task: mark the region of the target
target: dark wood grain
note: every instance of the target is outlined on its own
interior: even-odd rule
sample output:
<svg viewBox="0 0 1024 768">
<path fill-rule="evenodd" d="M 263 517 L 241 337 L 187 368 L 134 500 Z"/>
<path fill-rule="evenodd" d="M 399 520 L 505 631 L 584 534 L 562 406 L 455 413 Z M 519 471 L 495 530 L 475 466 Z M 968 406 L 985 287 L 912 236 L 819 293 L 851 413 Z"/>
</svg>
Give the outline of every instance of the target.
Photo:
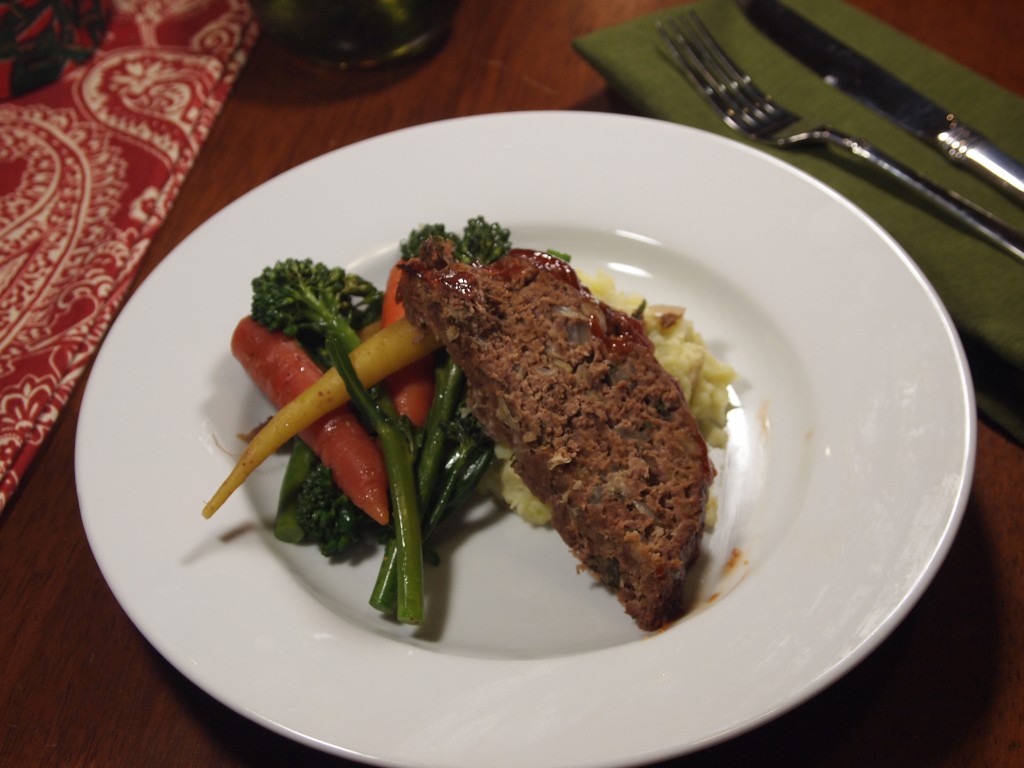
<svg viewBox="0 0 1024 768">
<path fill-rule="evenodd" d="M 111 595 L 90 552 L 80 520 L 73 474 L 74 439 L 83 381 L 0 521 L 0 766 L 337 766 L 345 763 L 271 733 L 219 704 L 169 666 L 138 633 Z M 906 621 L 867 660 L 823 694 L 754 732 L 670 764 L 694 766 L 966 766 L 1005 767 L 1024 765 L 1024 462 L 1024 450 L 981 424 L 975 481 L 963 527 L 934 583 Z M 535 0 L 511 3 L 465 0 L 445 48 L 429 59 L 375 72 L 342 72 L 313 68 L 266 39 L 260 41 L 145 259 L 143 277 L 204 220 L 251 188 L 304 160 L 383 132 L 433 120 L 485 112 L 534 109 L 628 110 L 568 45 L 571 37 L 672 4 L 655 0 Z M 1017 0 L 857 0 L 853 3 L 1018 94 L 1024 94 L 1024 60 L 1020 48 L 1024 9 Z"/>
</svg>

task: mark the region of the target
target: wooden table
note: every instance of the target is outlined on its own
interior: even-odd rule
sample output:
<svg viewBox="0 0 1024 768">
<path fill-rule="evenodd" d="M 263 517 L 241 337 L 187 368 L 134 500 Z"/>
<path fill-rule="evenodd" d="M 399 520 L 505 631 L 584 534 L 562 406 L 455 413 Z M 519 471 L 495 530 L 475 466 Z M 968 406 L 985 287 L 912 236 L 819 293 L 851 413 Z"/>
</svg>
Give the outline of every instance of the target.
<svg viewBox="0 0 1024 768">
<path fill-rule="evenodd" d="M 312 766 L 344 763 L 271 733 L 222 706 L 172 668 L 144 640 L 112 597 L 90 553 L 79 518 L 72 459 L 81 384 L 0 523 L 0 766 Z M 869 659 L 825 693 L 755 732 L 674 763 L 679 765 L 894 766 L 1024 766 L 1024 760 L 1024 450 L 983 424 L 980 428 L 975 482 L 961 532 L 936 580 L 906 621 Z M 145 260 L 144 275 L 204 220 L 251 188 L 294 165 L 328 151 L 394 129 L 453 116 L 524 109 L 630 110 L 570 48 L 571 37 L 669 5 L 669 0 L 466 0 L 444 50 L 426 61 L 374 72 L 321 71 L 293 58 L 270 40 L 261 39 Z M 1024 11 L 1017 0 L 854 0 L 861 7 L 1017 93 L 1024 94 L 1024 60 L 1019 47 Z"/>
</svg>

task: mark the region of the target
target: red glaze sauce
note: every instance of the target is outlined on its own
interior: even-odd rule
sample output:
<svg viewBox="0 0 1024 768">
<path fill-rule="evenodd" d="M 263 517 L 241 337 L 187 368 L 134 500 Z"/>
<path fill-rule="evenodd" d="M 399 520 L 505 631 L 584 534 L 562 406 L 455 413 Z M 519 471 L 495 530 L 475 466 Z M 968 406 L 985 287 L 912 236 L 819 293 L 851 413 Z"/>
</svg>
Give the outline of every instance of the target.
<svg viewBox="0 0 1024 768">
<path fill-rule="evenodd" d="M 611 351 L 626 353 L 631 346 L 639 345 L 653 349 L 652 343 L 646 334 L 643 324 L 640 320 L 610 307 L 592 295 L 588 289 L 581 283 L 575 271 L 565 260 L 541 251 L 525 249 L 513 249 L 507 254 L 528 261 L 536 267 L 553 275 L 591 299 L 604 315 L 604 321 L 593 314 L 590 317 L 590 329 L 592 334 L 603 341 Z M 502 258 L 495 266 L 504 262 Z"/>
<path fill-rule="evenodd" d="M 521 262 L 526 261 L 536 268 L 555 277 L 585 296 L 603 316 L 591 314 L 589 320 L 590 330 L 594 337 L 602 340 L 609 351 L 620 354 L 627 354 L 629 349 L 638 345 L 652 350 L 653 345 L 646 333 L 642 322 L 636 318 L 610 307 L 595 297 L 580 281 L 575 271 L 565 260 L 544 252 L 531 249 L 516 248 L 509 251 L 506 256 L 486 266 L 472 265 L 467 268 L 445 268 L 431 269 L 421 262 L 414 261 L 404 268 L 409 273 L 425 279 L 436 280 L 448 290 L 465 299 L 471 298 L 476 288 L 473 273 L 473 269 L 484 269 L 507 280 L 512 280 L 521 273 Z"/>
</svg>

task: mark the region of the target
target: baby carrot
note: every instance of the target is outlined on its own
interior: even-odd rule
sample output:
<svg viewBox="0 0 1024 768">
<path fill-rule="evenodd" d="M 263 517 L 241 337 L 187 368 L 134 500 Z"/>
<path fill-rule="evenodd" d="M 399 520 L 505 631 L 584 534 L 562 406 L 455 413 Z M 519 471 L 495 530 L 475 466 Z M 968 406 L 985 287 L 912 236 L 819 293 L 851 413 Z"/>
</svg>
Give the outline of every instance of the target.
<svg viewBox="0 0 1024 768">
<path fill-rule="evenodd" d="M 399 414 L 407 417 L 414 426 L 422 427 L 426 422 L 435 391 L 435 375 L 433 362 L 430 357 L 423 357 L 389 376 L 383 383 Z M 398 285 L 402 275 L 401 260 L 392 267 L 388 277 L 383 297 L 381 312 L 381 328 L 387 327 L 405 316 L 405 311 L 397 296 Z"/>
<path fill-rule="evenodd" d="M 331 471 L 335 483 L 356 505 L 377 522 L 385 525 L 389 520 L 388 484 L 384 458 L 376 441 L 367 431 L 354 411 L 346 405 L 318 419 L 298 435 Z M 282 407 L 321 377 L 323 372 L 306 353 L 298 341 L 280 332 L 267 330 L 248 315 L 239 322 L 231 339 L 231 351 L 257 387 L 277 408 Z"/>
<path fill-rule="evenodd" d="M 202 513 L 205 518 L 211 517 L 260 464 L 289 440 L 311 425 L 318 419 L 349 401 L 349 393 L 336 369 L 331 368 L 315 383 L 278 411 L 260 430 L 249 443 L 233 469 L 204 507 Z M 439 342 L 403 318 L 388 326 L 356 348 L 350 356 L 357 377 L 367 387 L 372 386 L 421 357 L 427 356 L 440 347 Z"/>
</svg>

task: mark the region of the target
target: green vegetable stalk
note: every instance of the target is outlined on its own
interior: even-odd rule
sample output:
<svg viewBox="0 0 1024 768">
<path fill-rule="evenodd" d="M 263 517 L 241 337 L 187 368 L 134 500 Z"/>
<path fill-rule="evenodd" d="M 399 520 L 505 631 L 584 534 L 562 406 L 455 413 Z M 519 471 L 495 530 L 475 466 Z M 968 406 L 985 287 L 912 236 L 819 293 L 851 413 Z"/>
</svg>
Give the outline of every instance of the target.
<svg viewBox="0 0 1024 768">
<path fill-rule="evenodd" d="M 326 350 L 331 362 L 337 369 L 352 396 L 352 403 L 377 434 L 387 469 L 394 533 L 393 557 L 397 576 L 395 617 L 402 623 L 421 624 L 424 616 L 422 539 L 414 469 L 413 448 L 411 437 L 400 420 L 394 419 L 388 411 L 378 406 L 356 375 L 343 344 L 334 333 L 327 333 Z"/>
<path fill-rule="evenodd" d="M 466 408 L 464 372 L 450 358 L 441 357 L 437 368 L 435 394 L 425 426 L 416 431 L 408 420 L 399 416 L 389 398 L 378 387 L 368 391 L 355 374 L 348 354 L 359 344 L 357 331 L 379 319 L 382 293 L 359 276 L 307 260 L 283 259 L 253 280 L 252 316 L 260 325 L 296 338 L 321 367 L 335 366 L 351 395 L 353 406 L 378 439 L 386 464 L 392 523 L 384 528 L 364 514 L 335 486 L 330 471 L 301 440 L 295 439 L 279 495 L 274 534 L 284 542 L 315 542 L 325 556 L 335 557 L 367 531 L 387 532 L 385 552 L 369 604 L 407 624 L 420 624 L 424 617 L 423 573 L 424 543 L 441 523 L 469 497 L 493 459 L 493 443 Z M 510 251 L 509 231 L 478 216 L 468 221 L 460 236 L 437 224 L 422 226 L 401 243 L 402 259 L 415 256 L 426 239 L 443 238 L 452 241 L 454 258 L 467 263 L 490 264 Z"/>
<path fill-rule="evenodd" d="M 296 516 L 296 509 L 300 491 L 317 459 L 313 451 L 302 440 L 294 439 L 289 459 L 281 485 L 274 527 L 275 538 L 288 543 L 300 543 L 305 539 L 305 533 Z"/>
</svg>

